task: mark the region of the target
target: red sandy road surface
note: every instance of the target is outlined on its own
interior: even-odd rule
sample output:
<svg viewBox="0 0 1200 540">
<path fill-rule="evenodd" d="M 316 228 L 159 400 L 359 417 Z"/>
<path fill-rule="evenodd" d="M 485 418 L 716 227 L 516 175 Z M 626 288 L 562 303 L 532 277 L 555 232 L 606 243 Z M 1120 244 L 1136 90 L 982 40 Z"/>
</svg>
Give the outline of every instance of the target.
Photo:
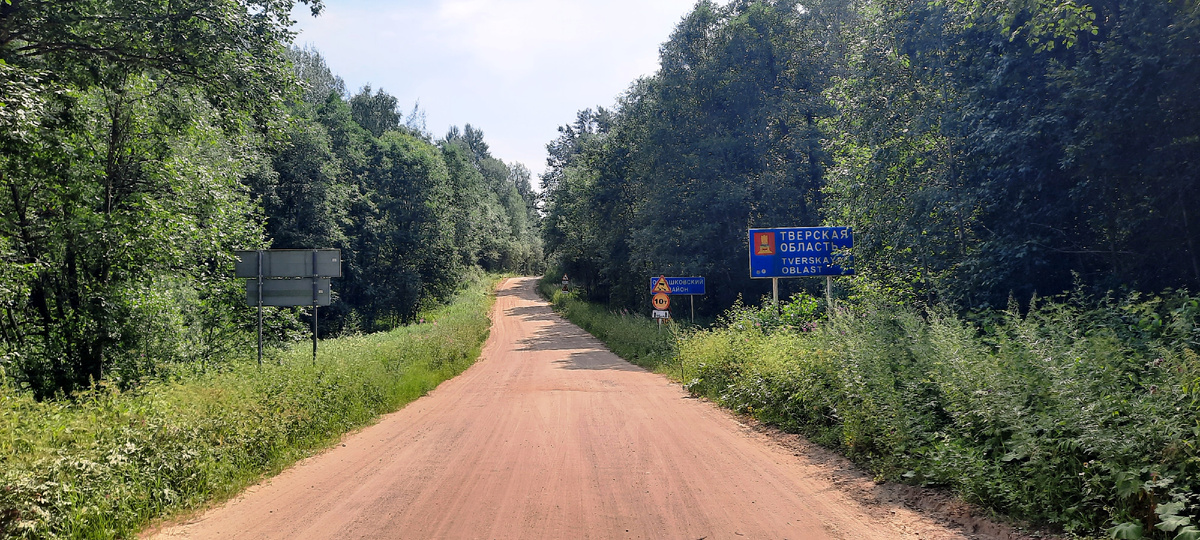
<svg viewBox="0 0 1200 540">
<path fill-rule="evenodd" d="M 900 506 L 889 509 L 863 504 L 831 482 L 829 471 L 746 427 L 725 411 L 687 396 L 677 385 L 619 359 L 586 333 L 554 314 L 535 294 L 533 278 L 507 280 L 499 289 L 491 335 L 478 364 L 409 406 L 348 437 L 334 449 L 307 460 L 192 521 L 158 531 L 154 538 L 496 538 L 815 539 L 966 538 Z"/>
</svg>

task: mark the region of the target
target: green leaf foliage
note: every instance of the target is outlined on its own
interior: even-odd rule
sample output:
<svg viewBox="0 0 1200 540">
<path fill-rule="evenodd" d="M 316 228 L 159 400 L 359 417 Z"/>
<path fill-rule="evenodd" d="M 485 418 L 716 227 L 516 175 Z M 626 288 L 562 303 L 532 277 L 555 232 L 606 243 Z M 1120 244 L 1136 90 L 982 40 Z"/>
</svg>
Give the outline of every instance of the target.
<svg viewBox="0 0 1200 540">
<path fill-rule="evenodd" d="M 1188 295 L 1146 299 L 1136 296 L 1096 301 L 1079 297 L 1037 302 L 1028 312 L 987 312 L 965 319 L 943 308 L 921 313 L 866 292 L 854 304 L 840 305 L 810 327 L 772 326 L 745 309 L 732 311 L 723 326 L 685 336 L 677 346 L 685 371 L 698 374 L 689 382 L 692 391 L 842 450 L 885 478 L 950 486 L 965 497 L 1011 515 L 1081 533 L 1092 533 L 1116 520 L 1138 519 L 1137 532 L 1123 523 L 1112 531 L 1142 535 L 1143 522 L 1170 533 L 1191 526 L 1200 507 L 1197 491 L 1197 374 L 1196 312 Z M 1158 313 L 1173 330 L 1144 332 L 1140 324 L 1148 311 Z"/>
<path fill-rule="evenodd" d="M 933 3 L 899 1 L 854 13 L 855 27 L 845 29 L 847 69 L 837 76 L 833 96 L 842 114 L 829 120 L 836 160 L 825 189 L 830 220 L 855 227 L 859 268 L 894 287 L 970 305 L 1003 306 L 1010 292 L 1023 299 L 1069 289 L 1077 279 L 1100 290 L 1120 286 L 1152 290 L 1200 284 L 1195 223 L 1194 171 L 1188 172 L 1183 156 L 1196 152 L 1195 101 L 1185 97 L 1200 88 L 1196 74 L 1197 12 L 1181 2 L 961 2 Z M 1029 39 L 1009 39 L 1014 27 Z"/>
<path fill-rule="evenodd" d="M 491 157 L 481 131 L 467 126 L 470 158 L 460 163 L 451 149 L 458 145 L 401 124 L 395 96 L 365 87 L 352 98 L 315 50 L 290 48 L 293 0 L 85 1 L 64 3 L 27 0 L 0 7 L 0 305 L 0 379 L 41 399 L 69 396 L 105 380 L 124 390 L 183 371 L 216 369 L 253 350 L 254 312 L 246 307 L 242 281 L 233 279 L 233 250 L 269 248 L 340 248 L 345 276 L 335 282 L 336 303 L 318 312 L 324 336 L 390 329 L 413 319 L 421 310 L 447 300 L 471 269 L 541 271 L 537 208 L 526 168 Z M 269 348 L 305 337 L 304 310 L 268 308 L 263 335 Z M 320 1 L 304 2 L 319 12 Z"/>
<path fill-rule="evenodd" d="M 701 313 L 713 314 L 714 306 L 729 306 L 740 291 L 764 291 L 750 280 L 745 267 L 747 226 L 819 225 L 820 189 L 828 156 L 819 142 L 823 135 L 816 120 L 833 112 L 822 94 L 828 57 L 820 53 L 814 28 L 805 24 L 804 9 L 794 2 L 737 2 L 724 7 L 702 1 L 679 25 L 662 49 L 659 73 L 636 82 L 615 109 L 584 110 L 574 124 L 560 129 L 560 138 L 551 144 L 550 170 L 542 177 L 546 207 L 545 245 L 562 269 L 585 285 L 588 297 L 632 308 L 648 305 L 645 278 L 650 275 L 705 275 L 718 284 L 697 306 Z"/>
<path fill-rule="evenodd" d="M 700 308 L 711 316 L 732 305 L 736 297 L 758 298 L 767 286 L 747 278 L 745 230 L 752 227 L 839 225 L 854 227 L 856 270 L 893 294 L 921 302 L 948 301 L 962 307 L 1004 308 L 1011 294 L 1025 304 L 1036 294 L 1057 294 L 1081 283 L 1097 292 L 1124 287 L 1144 291 L 1200 286 L 1200 234 L 1194 209 L 1200 207 L 1191 157 L 1200 153 L 1200 109 L 1192 96 L 1200 92 L 1200 19 L 1193 2 L 1020 0 L 1003 2 L 896 0 L 825 0 L 801 5 L 788 1 L 698 2 L 661 49 L 659 71 L 634 83 L 613 109 L 587 109 L 550 144 L 550 168 L 544 177 L 545 247 L 558 268 L 578 278 L 591 299 L 642 310 L 648 303 L 642 283 L 649 274 L 705 275 L 716 284 Z M 788 280 L 783 296 L 817 285 Z"/>
<path fill-rule="evenodd" d="M 1133 522 L 1125 522 L 1115 526 L 1108 531 L 1110 538 L 1129 540 L 1139 540 L 1144 537 L 1141 523 Z"/>
</svg>

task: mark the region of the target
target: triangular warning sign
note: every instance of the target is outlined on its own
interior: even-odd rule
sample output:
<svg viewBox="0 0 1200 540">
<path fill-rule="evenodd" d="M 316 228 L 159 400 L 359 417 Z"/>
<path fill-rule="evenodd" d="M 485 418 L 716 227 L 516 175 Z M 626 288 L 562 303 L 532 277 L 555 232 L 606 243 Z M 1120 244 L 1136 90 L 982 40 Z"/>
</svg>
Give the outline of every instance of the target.
<svg viewBox="0 0 1200 540">
<path fill-rule="evenodd" d="M 666 276 L 660 276 L 656 282 L 652 290 L 653 293 L 664 293 L 669 294 L 671 293 L 671 289 L 665 277 Z"/>
</svg>

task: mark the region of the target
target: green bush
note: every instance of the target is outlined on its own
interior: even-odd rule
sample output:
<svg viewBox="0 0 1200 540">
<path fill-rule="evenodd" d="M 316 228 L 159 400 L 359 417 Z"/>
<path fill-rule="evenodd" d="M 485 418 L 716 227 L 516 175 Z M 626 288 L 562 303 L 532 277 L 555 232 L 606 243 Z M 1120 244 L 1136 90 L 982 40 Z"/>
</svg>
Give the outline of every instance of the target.
<svg viewBox="0 0 1200 540">
<path fill-rule="evenodd" d="M 71 400 L 41 402 L 6 385 L 0 387 L 0 531 L 5 536 L 24 538 L 128 538 L 152 519 L 228 497 L 261 477 L 329 444 L 342 434 L 410 402 L 472 364 L 490 328 L 488 280 L 479 279 L 450 305 L 426 313 L 423 324 L 402 327 L 390 332 L 322 341 L 315 366 L 307 346 L 281 352 L 259 369 L 252 361 L 186 377 L 179 383 L 151 383 L 124 393 L 115 386 L 97 386 Z"/>
<path fill-rule="evenodd" d="M 810 331 L 816 327 L 817 321 L 824 319 L 826 309 L 825 302 L 814 297 L 806 292 L 800 292 L 792 295 L 790 299 L 780 302 L 779 306 L 775 306 L 769 297 L 764 297 L 760 306 L 745 305 L 739 297 L 731 308 L 720 317 L 718 323 L 722 325 L 734 328 L 756 327 L 764 331 L 785 330 Z"/>
<path fill-rule="evenodd" d="M 682 369 L 697 375 L 689 384 L 692 391 L 790 430 L 801 432 L 824 444 L 836 446 L 883 478 L 950 486 L 970 499 L 1011 515 L 1053 525 L 1069 531 L 1094 532 L 1109 526 L 1111 535 L 1130 535 L 1132 522 L 1149 537 L 1191 539 L 1200 510 L 1200 368 L 1197 300 L 1181 292 L 1147 300 L 1136 295 L 1094 302 L 1075 297 L 1035 302 L 1023 316 L 1015 306 L 1004 312 L 977 314 L 964 318 L 944 310 L 917 311 L 881 301 L 860 300 L 849 309 L 834 310 L 807 332 L 790 325 L 748 325 L 747 309 L 732 312 L 723 326 L 682 336 L 677 348 Z"/>
</svg>

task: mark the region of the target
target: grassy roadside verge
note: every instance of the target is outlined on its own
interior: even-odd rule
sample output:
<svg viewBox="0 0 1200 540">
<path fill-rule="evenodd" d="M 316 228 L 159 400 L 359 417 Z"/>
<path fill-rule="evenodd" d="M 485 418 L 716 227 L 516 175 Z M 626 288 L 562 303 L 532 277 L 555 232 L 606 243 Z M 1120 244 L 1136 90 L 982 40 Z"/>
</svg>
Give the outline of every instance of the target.
<svg viewBox="0 0 1200 540">
<path fill-rule="evenodd" d="M 1002 514 L 1082 537 L 1137 539 L 1200 540 L 1200 320 L 1200 300 L 1180 291 L 1163 296 L 1078 301 L 1068 298 L 1041 301 L 1025 312 L 1015 309 L 963 318 L 947 311 L 922 311 L 866 297 L 831 313 L 814 313 L 804 321 L 782 321 L 774 310 L 740 306 L 711 329 L 658 334 L 650 319 L 624 316 L 555 291 L 552 284 L 542 288 L 563 315 L 604 341 L 615 353 L 635 363 L 674 377 L 685 372 L 686 387 L 693 393 L 840 451 L 883 480 L 950 488 L 964 498 Z M 784 313 L 807 313 L 803 306 L 784 306 Z"/>
<path fill-rule="evenodd" d="M 390 332 L 322 341 L 319 363 L 312 365 L 310 350 L 303 347 L 284 354 L 280 365 L 241 364 L 179 383 L 155 383 L 124 395 L 101 387 L 73 402 L 35 402 L 28 396 L 0 386 L 0 533 L 7 538 L 129 538 L 153 519 L 197 508 L 232 495 L 253 482 L 329 445 L 343 434 L 407 404 L 473 364 L 490 329 L 489 313 L 496 278 L 477 279 L 450 304 L 425 313 L 426 323 L 400 328 Z"/>
<path fill-rule="evenodd" d="M 559 283 L 545 276 L 538 284 L 539 293 L 550 301 L 553 309 L 600 340 L 612 351 L 623 359 L 647 369 L 675 377 L 679 374 L 676 352 L 677 336 L 680 330 L 676 324 L 669 324 L 660 329 L 656 322 L 644 316 L 633 314 L 615 313 L 602 306 L 581 300 L 571 294 L 563 293 L 559 287 Z"/>
<path fill-rule="evenodd" d="M 1131 297 L 1094 300 L 1067 297 L 1037 302 L 1024 312 L 1017 309 L 980 314 L 969 320 L 944 310 L 922 311 L 876 299 L 863 299 L 798 329 L 775 326 L 772 311 L 752 308 L 729 314 L 723 326 L 685 336 L 679 344 L 680 362 L 696 374 L 690 391 L 842 451 L 885 480 L 950 487 L 964 498 L 1000 513 L 1069 533 L 1131 539 L 1200 540 L 1200 370 L 1200 301 L 1178 291 L 1164 297 Z"/>
</svg>

